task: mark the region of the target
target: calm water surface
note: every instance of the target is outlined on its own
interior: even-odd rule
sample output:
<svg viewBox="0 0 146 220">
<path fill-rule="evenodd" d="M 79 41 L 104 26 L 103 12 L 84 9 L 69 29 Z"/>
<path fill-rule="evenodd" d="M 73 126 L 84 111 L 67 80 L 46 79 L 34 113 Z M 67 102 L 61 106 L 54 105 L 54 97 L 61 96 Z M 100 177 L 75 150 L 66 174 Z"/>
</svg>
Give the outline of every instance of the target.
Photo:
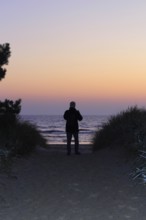
<svg viewBox="0 0 146 220">
<path fill-rule="evenodd" d="M 23 120 L 28 121 L 36 125 L 41 133 L 46 138 L 48 143 L 51 144 L 62 144 L 66 143 L 65 123 L 66 123 L 63 117 L 64 116 L 52 115 L 54 116 L 44 115 L 25 115 L 21 116 Z M 83 120 L 80 122 L 79 123 L 80 132 L 79 135 L 80 144 L 90 144 L 96 131 L 101 127 L 102 123 L 104 123 L 108 120 L 109 116 L 84 116 Z"/>
</svg>

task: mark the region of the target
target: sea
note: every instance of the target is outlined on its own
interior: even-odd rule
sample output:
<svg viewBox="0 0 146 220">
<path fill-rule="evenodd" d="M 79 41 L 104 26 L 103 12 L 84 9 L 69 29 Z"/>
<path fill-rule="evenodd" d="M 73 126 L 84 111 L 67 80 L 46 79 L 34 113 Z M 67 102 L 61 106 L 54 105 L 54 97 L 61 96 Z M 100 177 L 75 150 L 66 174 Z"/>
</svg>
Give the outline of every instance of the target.
<svg viewBox="0 0 146 220">
<path fill-rule="evenodd" d="M 27 121 L 35 125 L 37 128 L 47 141 L 47 143 L 51 145 L 54 144 L 65 144 L 66 142 L 65 124 L 66 122 L 63 117 L 62 115 L 21 115 L 21 119 L 25 121 Z M 83 116 L 83 120 L 79 122 L 79 140 L 80 144 L 91 144 L 95 135 L 96 131 L 100 129 L 103 123 L 106 123 L 109 117 L 110 116 L 104 115 L 85 115 L 87 116 Z"/>
</svg>

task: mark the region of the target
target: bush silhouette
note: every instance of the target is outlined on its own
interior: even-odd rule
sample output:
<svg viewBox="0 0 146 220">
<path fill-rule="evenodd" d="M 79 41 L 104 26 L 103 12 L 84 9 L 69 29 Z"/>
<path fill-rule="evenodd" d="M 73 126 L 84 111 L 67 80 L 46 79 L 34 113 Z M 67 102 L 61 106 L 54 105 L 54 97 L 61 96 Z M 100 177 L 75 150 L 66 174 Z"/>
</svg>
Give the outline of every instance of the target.
<svg viewBox="0 0 146 220">
<path fill-rule="evenodd" d="M 138 109 L 137 106 L 133 106 L 135 107 L 128 108 L 127 110 L 120 113 L 115 116 L 111 116 L 108 121 L 104 124 L 102 125 L 101 129 L 97 131 L 93 139 L 93 142 L 94 150 L 97 150 L 101 148 L 113 146 L 122 146 L 130 150 L 134 151 L 138 151 L 146 148 L 146 136 L 145 138 L 146 130 L 146 110 L 144 109 Z"/>
<path fill-rule="evenodd" d="M 6 69 L 1 66 L 5 65 L 8 65 L 10 54 L 11 56 L 10 47 L 9 43 L 4 43 L 6 44 L 0 44 L 0 80 L 4 78 L 6 73 Z"/>
<path fill-rule="evenodd" d="M 5 99 L 5 101 L 0 101 L 0 156 L 6 155 L 11 154 L 15 155 L 16 154 L 27 154 L 33 151 L 37 145 L 45 146 L 46 145 L 46 141 L 39 132 L 36 127 L 28 122 L 22 122 L 19 117 L 19 114 L 21 110 L 21 99 L 16 100 L 16 101 Z M 4 78 L 6 73 L 6 69 L 2 67 L 9 64 L 9 58 L 11 54 L 9 42 L 4 44 L 0 44 L 0 80 Z"/>
<path fill-rule="evenodd" d="M 2 149 L 10 152 L 10 154 L 27 154 L 31 152 L 35 149 L 35 147 L 39 145 L 44 146 L 46 146 L 46 141 L 39 132 L 35 126 L 28 122 L 21 121 L 19 117 L 19 115 L 21 108 L 21 101 L 20 99 L 15 101 L 9 100 L 5 100 L 4 102 L 0 102 L 0 149 Z"/>
</svg>

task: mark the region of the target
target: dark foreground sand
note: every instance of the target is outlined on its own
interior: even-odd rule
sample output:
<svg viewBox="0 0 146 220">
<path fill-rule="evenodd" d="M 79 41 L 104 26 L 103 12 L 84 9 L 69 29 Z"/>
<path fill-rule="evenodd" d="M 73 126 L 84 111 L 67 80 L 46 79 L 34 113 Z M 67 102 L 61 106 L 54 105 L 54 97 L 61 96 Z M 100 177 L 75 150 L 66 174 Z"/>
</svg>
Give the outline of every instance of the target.
<svg viewBox="0 0 146 220">
<path fill-rule="evenodd" d="M 107 149 L 94 153 L 83 151 L 81 156 L 75 155 L 67 156 L 62 150 L 58 150 L 56 145 L 56 151 L 40 149 L 29 158 L 17 159 L 14 163 L 12 172 L 10 176 L 4 174 L 0 174 L 0 220 L 111 220 L 109 219 L 120 220 L 130 219 L 133 220 L 146 220 L 146 187 L 137 181 L 133 181 L 129 175 L 131 171 L 131 165 L 124 157 L 123 152 L 111 151 Z"/>
</svg>

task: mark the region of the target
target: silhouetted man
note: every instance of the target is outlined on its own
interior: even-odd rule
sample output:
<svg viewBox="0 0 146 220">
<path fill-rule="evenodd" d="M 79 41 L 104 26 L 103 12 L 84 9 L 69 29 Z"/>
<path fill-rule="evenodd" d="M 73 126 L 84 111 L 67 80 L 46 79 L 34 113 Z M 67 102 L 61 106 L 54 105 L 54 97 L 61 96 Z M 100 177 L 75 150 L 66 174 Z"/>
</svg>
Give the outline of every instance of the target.
<svg viewBox="0 0 146 220">
<path fill-rule="evenodd" d="M 80 154 L 79 149 L 79 140 L 78 136 L 79 130 L 78 121 L 81 121 L 83 118 L 79 111 L 75 109 L 76 103 L 72 101 L 71 103 L 70 101 L 70 106 L 69 110 L 66 110 L 64 114 L 64 118 L 66 121 L 66 126 L 67 142 L 67 154 L 70 155 L 71 153 L 71 144 L 72 136 L 74 137 L 75 143 L 75 154 L 79 155 Z"/>
</svg>

